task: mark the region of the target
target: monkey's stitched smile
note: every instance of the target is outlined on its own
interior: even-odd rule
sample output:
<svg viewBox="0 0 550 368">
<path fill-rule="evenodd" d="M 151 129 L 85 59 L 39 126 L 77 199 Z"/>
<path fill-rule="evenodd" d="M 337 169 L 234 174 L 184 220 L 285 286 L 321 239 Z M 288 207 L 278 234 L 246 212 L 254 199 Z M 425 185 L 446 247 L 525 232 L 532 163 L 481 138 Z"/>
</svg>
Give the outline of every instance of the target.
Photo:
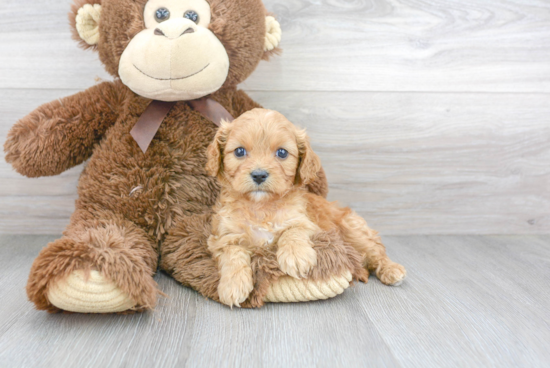
<svg viewBox="0 0 550 368">
<path fill-rule="evenodd" d="M 186 76 L 178 78 L 158 78 L 151 76 L 147 74 L 141 70 L 134 64 L 133 65 L 139 72 L 148 77 L 156 80 L 167 81 L 181 80 L 184 79 L 194 76 L 200 73 L 206 69 L 210 64 L 209 62 L 207 65 L 200 70 L 196 72 Z"/>
</svg>

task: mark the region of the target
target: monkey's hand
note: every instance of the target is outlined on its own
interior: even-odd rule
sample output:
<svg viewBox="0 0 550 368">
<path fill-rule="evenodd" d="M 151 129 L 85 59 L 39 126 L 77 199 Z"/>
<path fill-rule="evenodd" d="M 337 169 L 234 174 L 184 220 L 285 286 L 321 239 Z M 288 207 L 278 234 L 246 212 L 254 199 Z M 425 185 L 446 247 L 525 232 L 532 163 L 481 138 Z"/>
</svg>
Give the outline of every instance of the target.
<svg viewBox="0 0 550 368">
<path fill-rule="evenodd" d="M 49 176 L 58 174 L 81 163 L 90 157 L 94 147 L 101 139 L 107 128 L 116 122 L 125 88 L 120 82 L 105 82 L 74 95 L 42 105 L 31 113 L 17 122 L 10 131 L 4 146 L 6 161 L 11 164 L 17 172 L 29 177 Z"/>
</svg>

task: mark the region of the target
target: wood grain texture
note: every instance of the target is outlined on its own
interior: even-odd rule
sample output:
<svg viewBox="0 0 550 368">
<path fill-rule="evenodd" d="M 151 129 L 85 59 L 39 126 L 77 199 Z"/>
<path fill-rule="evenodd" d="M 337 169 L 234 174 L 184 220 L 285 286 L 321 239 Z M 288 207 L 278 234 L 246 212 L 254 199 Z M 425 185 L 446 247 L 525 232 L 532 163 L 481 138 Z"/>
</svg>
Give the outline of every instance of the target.
<svg viewBox="0 0 550 368">
<path fill-rule="evenodd" d="M 401 236 L 383 237 L 390 256 L 408 267 L 408 277 L 401 287 L 387 287 L 371 276 L 369 284 L 357 284 L 340 296 L 327 301 L 292 304 L 271 304 L 259 310 L 230 309 L 203 298 L 163 274 L 155 275 L 160 289 L 169 296 L 162 299 L 154 312 L 132 315 L 109 315 L 49 314 L 33 310 L 24 293 L 27 272 L 39 248 L 54 238 L 50 236 L 5 236 L 0 236 L 0 296 L 3 302 L 0 317 L 0 367 L 100 367 L 113 366 L 136 367 L 234 367 L 238 366 L 293 367 L 545 367 L 550 359 L 547 342 L 550 338 L 550 294 L 547 286 L 550 281 L 550 236 Z"/>
<path fill-rule="evenodd" d="M 295 123 L 308 129 L 315 149 L 321 157 L 331 186 L 330 198 L 355 209 L 368 220 L 371 225 L 385 234 L 441 233 L 456 234 L 483 233 L 548 233 L 550 227 L 550 95 L 540 94 L 384 93 L 268 92 L 252 92 L 251 96 L 264 105 L 280 111 Z M 33 179 L 21 177 L 5 164 L 0 166 L 0 216 L 5 219 L 0 225 L 0 231 L 15 233 L 27 231 L 37 233 L 61 232 L 73 209 L 80 166 L 56 177 Z M 0 90 L 0 109 L 7 112 L 0 118 L 0 129 L 42 102 L 68 94 L 74 91 Z"/>
<path fill-rule="evenodd" d="M 292 0 L 265 0 L 266 8 L 278 15 L 283 29 L 283 56 L 261 66 L 245 85 L 247 90 L 370 91 L 453 91 L 550 92 L 550 3 L 543 0 L 526 1 L 510 0 L 487 1 L 437 0 L 328 0 L 316 1 Z M 78 50 L 69 36 L 67 17 L 70 0 L 29 0 L 23 10 L 18 0 L 3 0 L 0 27 L 0 88 L 51 88 L 82 89 L 88 87 L 95 76 L 107 77 L 94 53 Z"/>
<path fill-rule="evenodd" d="M 243 87 L 264 106 L 278 110 L 310 131 L 314 147 L 322 157 L 331 185 L 331 198 L 350 206 L 366 217 L 371 225 L 386 234 L 550 233 L 550 39 L 550 3 L 544 1 L 499 0 L 490 2 L 447 0 L 347 0 L 265 0 L 267 9 L 277 14 L 283 28 L 283 55 L 261 65 Z M 29 0 L 23 10 L 19 0 L 3 0 L 0 15 L 0 145 L 11 126 L 38 105 L 89 88 L 99 78 L 110 79 L 93 52 L 80 50 L 70 37 L 67 16 L 71 0 Z M 28 179 L 18 175 L 3 161 L 3 152 L 0 156 L 0 233 L 59 233 L 64 227 L 73 209 L 80 166 L 54 178 Z"/>
<path fill-rule="evenodd" d="M 538 94 L 377 93 L 319 93 L 252 93 L 258 101 L 284 113 L 294 123 L 307 127 L 315 149 L 323 160 L 331 187 L 329 198 L 353 207 L 376 228 L 387 234 L 411 234 L 434 233 L 460 234 L 477 233 L 548 233 L 550 229 L 550 95 Z"/>
</svg>

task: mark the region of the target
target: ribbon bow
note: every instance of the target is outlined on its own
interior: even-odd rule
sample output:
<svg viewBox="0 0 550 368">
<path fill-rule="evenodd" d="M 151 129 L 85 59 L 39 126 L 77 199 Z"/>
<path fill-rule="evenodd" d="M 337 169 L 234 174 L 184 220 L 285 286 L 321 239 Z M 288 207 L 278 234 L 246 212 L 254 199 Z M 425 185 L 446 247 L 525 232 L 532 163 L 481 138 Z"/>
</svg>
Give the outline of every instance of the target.
<svg viewBox="0 0 550 368">
<path fill-rule="evenodd" d="M 153 100 L 146 109 L 133 127 L 130 133 L 141 149 L 145 153 L 161 125 L 163 121 L 177 102 L 168 102 Z M 233 121 L 233 117 L 222 105 L 210 98 L 204 98 L 196 100 L 188 101 L 189 105 L 195 110 L 214 123 L 215 125 L 220 126 L 222 120 Z"/>
</svg>

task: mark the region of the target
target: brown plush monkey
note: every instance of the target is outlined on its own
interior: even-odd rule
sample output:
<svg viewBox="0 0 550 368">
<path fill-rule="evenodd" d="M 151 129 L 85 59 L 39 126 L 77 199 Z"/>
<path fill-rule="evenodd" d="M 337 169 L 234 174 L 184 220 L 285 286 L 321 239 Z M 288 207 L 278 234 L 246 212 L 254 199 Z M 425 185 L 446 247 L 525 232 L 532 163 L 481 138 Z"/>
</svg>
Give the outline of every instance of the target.
<svg viewBox="0 0 550 368">
<path fill-rule="evenodd" d="M 77 0 L 70 15 L 74 36 L 84 47 L 96 50 L 107 71 L 115 78 L 113 82 L 104 82 L 75 95 L 43 105 L 22 119 L 11 129 L 5 145 L 6 159 L 20 173 L 29 177 L 56 175 L 89 159 L 79 181 L 76 209 L 62 237 L 42 250 L 32 267 L 27 287 L 28 296 L 37 308 L 50 311 L 99 312 L 118 312 L 149 309 L 155 306 L 158 292 L 153 276 L 159 266 L 183 284 L 192 287 L 204 295 L 217 300 L 218 270 L 205 245 L 210 231 L 209 217 L 219 189 L 214 179 L 205 173 L 206 149 L 216 131 L 216 125 L 189 105 L 189 101 L 207 96 L 221 104 L 234 118 L 259 105 L 235 87 L 250 75 L 261 60 L 276 52 L 281 30 L 274 18 L 269 16 L 260 0 Z M 325 234 L 316 242 L 321 261 L 310 277 L 321 284 L 344 274 L 364 279 L 359 257 L 334 234 Z M 143 152 L 129 132 L 153 100 L 176 102 L 162 122 L 147 150 Z M 266 300 L 277 300 L 266 296 L 282 275 L 269 253 L 253 256 L 256 287 L 246 306 L 260 306 Z M 309 190 L 325 195 L 328 189 L 323 171 Z M 294 279 L 284 281 L 296 286 L 304 282 Z"/>
</svg>

